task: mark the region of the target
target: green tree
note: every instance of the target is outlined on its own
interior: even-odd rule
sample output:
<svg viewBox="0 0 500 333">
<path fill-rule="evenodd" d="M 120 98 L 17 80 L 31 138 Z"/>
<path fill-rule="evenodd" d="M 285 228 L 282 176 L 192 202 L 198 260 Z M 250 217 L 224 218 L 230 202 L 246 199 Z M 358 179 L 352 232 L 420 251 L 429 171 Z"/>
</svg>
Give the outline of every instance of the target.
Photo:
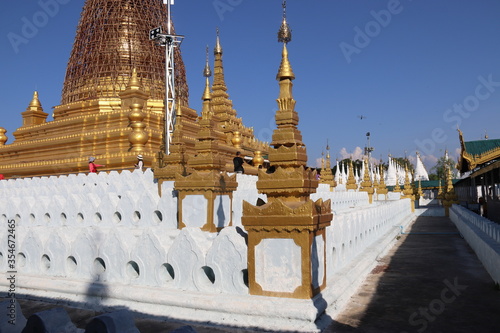
<svg viewBox="0 0 500 333">
<path fill-rule="evenodd" d="M 452 160 L 444 156 L 440 158 L 439 158 L 435 166 L 431 168 L 431 174 L 435 174 L 436 176 L 435 180 L 441 180 L 445 181 L 447 178 L 447 170 L 449 167 L 452 173 L 452 178 L 456 173 L 456 163 Z M 430 174 L 429 177 L 431 176 Z"/>
<path fill-rule="evenodd" d="M 427 176 L 429 176 L 429 180 L 439 180 L 439 178 L 437 174 L 433 173 L 432 173 Z"/>
</svg>

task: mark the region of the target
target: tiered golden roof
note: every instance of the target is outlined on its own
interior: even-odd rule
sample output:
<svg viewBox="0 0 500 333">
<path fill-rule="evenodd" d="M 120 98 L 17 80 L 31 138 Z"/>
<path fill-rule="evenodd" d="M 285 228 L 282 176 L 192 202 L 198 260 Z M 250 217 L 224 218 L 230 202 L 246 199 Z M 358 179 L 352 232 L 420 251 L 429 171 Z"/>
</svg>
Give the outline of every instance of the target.
<svg viewBox="0 0 500 333">
<path fill-rule="evenodd" d="M 179 193 L 179 200 L 181 209 L 179 209 L 179 227 L 182 228 L 188 225 L 183 221 L 183 200 L 189 195 L 203 195 L 207 200 L 207 219 L 201 230 L 213 232 L 219 231 L 222 227 L 214 219 L 215 200 L 219 197 L 225 195 L 232 198 L 232 192 L 237 188 L 236 175 L 229 176 L 224 170 L 226 159 L 219 146 L 220 139 L 225 136 L 214 129 L 213 112 L 211 108 L 211 97 L 208 78 L 209 76 L 208 63 L 204 71 L 207 78 L 205 90 L 202 97 L 203 103 L 202 116 L 199 122 L 200 128 L 195 146 L 196 155 L 189 158 L 188 164 L 191 170 L 189 175 L 176 174 L 175 179 L 175 188 Z M 229 216 L 229 226 L 231 221 Z"/>
<path fill-rule="evenodd" d="M 223 53 L 218 28 L 217 30 L 216 45 L 214 48 L 214 75 L 212 87 L 211 100 L 211 108 L 214 114 L 213 119 L 215 128 L 225 134 L 235 148 L 228 150 L 232 157 L 236 151 L 241 151 L 242 155 L 250 155 L 256 150 L 267 153 L 268 149 L 268 145 L 255 139 L 253 132 L 253 128 L 245 127 L 242 122 L 242 119 L 237 117 L 237 112 L 233 107 L 233 103 L 229 98 L 228 89 L 225 80 L 224 70 L 222 57 Z M 229 165 L 226 169 L 230 169 L 233 165 Z"/>
</svg>

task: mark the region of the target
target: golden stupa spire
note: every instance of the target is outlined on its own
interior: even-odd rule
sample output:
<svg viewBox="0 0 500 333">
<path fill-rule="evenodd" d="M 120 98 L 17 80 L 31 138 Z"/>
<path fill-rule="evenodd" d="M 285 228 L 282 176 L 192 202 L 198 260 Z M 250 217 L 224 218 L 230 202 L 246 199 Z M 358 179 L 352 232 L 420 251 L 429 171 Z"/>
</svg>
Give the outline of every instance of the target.
<svg viewBox="0 0 500 333">
<path fill-rule="evenodd" d="M 283 33 L 283 23 L 278 34 L 278 42 L 283 42 L 282 58 L 276 79 L 279 81 L 280 91 L 277 101 L 278 105 L 278 110 L 276 115 L 277 123 L 277 128 L 274 132 L 272 137 L 273 139 L 271 144 L 274 148 L 278 148 L 283 145 L 297 150 L 297 154 L 293 161 L 292 160 L 285 162 L 305 166 L 307 159 L 305 146 L 302 141 L 302 137 L 300 132 L 297 127 L 298 123 L 298 115 L 295 109 L 296 102 L 293 97 L 292 89 L 293 85 L 292 80 L 295 79 L 288 57 L 288 52 L 285 44 L 291 40 L 291 35 L 287 35 L 286 31 Z M 286 8 L 286 0 L 283 4 L 284 11 Z M 287 16 L 284 13 L 284 18 Z"/>
<path fill-rule="evenodd" d="M 332 188 L 337 186 L 337 184 L 334 178 L 331 167 L 330 154 L 330 148 L 328 143 L 328 139 L 327 138 L 326 153 L 326 159 L 325 166 L 321 172 L 321 177 L 320 179 L 321 183 L 325 183 L 330 185 L 330 190 L 332 190 Z"/>
<path fill-rule="evenodd" d="M 417 193 L 419 197 L 423 197 L 423 194 L 421 184 L 421 179 L 419 178 L 418 182 L 418 186 Z"/>
<path fill-rule="evenodd" d="M 453 204 L 458 204 L 458 197 L 454 190 L 453 184 L 451 167 L 448 165 L 446 168 L 446 182 L 445 193 L 441 195 L 443 201 L 443 205 L 445 209 L 445 216 L 449 216 L 449 210 Z"/>
<path fill-rule="evenodd" d="M 206 48 L 206 62 L 203 74 L 206 79 L 206 83 L 204 92 L 202 98 L 203 101 L 210 100 L 211 100 L 211 95 L 210 91 L 209 78 L 212 75 L 211 70 L 209 64 L 208 49 L 208 45 Z"/>
<path fill-rule="evenodd" d="M 382 163 L 381 163 L 379 167 L 379 171 L 380 179 L 379 185 L 377 189 L 377 195 L 380 194 L 387 195 L 388 191 L 384 179 L 385 175 L 384 174 L 384 169 Z"/>
<path fill-rule="evenodd" d="M 38 92 L 36 91 L 34 91 L 33 97 L 28 107 L 36 107 L 34 108 L 42 107 L 42 106 L 39 100 L 38 96 Z"/>
<path fill-rule="evenodd" d="M 46 122 L 46 119 L 48 115 L 47 113 L 43 112 L 43 109 L 38 97 L 38 92 L 34 91 L 33 97 L 31 101 L 25 111 L 21 113 L 23 120 L 23 126 L 28 126 L 41 124 Z"/>
<path fill-rule="evenodd" d="M 348 177 L 346 185 L 346 189 L 349 190 L 356 190 L 358 187 L 355 180 L 353 164 L 352 157 L 351 157 L 349 165 Z"/>
<path fill-rule="evenodd" d="M 216 45 L 214 49 L 214 65 L 212 91 L 212 109 L 214 113 L 218 117 L 219 121 L 228 123 L 225 125 L 226 131 L 232 131 L 232 126 L 227 125 L 231 123 L 242 123 L 236 117 L 236 112 L 233 108 L 232 102 L 229 98 L 228 90 L 225 82 L 222 55 L 222 47 L 220 42 L 219 29 L 217 29 Z"/>
<path fill-rule="evenodd" d="M 313 264 L 312 258 L 316 256 L 311 249 L 317 249 L 318 253 L 324 253 L 325 249 L 322 241 L 318 249 L 316 238 L 326 239 L 325 228 L 330 225 L 332 216 L 330 199 L 324 202 L 321 198 L 314 202 L 309 196 L 316 191 L 318 184 L 316 169 L 307 167 L 307 153 L 298 126 L 299 118 L 295 108 L 295 101 L 292 94 L 292 80 L 295 78 L 288 61 L 288 52 L 283 44 L 282 64 L 278 73 L 279 88 L 278 109 L 275 114 L 276 128 L 273 133 L 271 147 L 268 154 L 271 167 L 269 171 L 259 170 L 257 188 L 259 192 L 266 195 L 267 202 L 259 201 L 255 206 L 243 200 L 242 224 L 248 232 L 248 248 L 249 294 L 307 299 L 315 297 L 326 286 L 326 278 L 314 279 L 313 267 L 320 265 L 322 270 L 326 270 L 326 263 Z M 297 259 L 300 284 L 289 290 L 271 290 L 261 287 L 257 278 L 261 275 L 262 259 L 256 255 L 256 245 L 263 240 L 274 242 L 277 236 L 292 241 L 300 247 L 297 253 L 301 253 Z M 291 38 L 280 38 L 288 34 L 282 34 L 280 29 L 277 40 L 286 44 Z M 286 4 L 283 0 L 284 18 Z"/>
<path fill-rule="evenodd" d="M 448 193 L 452 191 L 454 191 L 451 168 L 452 167 L 448 166 L 446 168 L 446 185 L 445 192 Z"/>
<path fill-rule="evenodd" d="M 277 80 L 288 78 L 291 80 L 295 80 L 295 77 L 288 59 L 288 51 L 286 47 L 287 43 L 291 41 L 292 37 L 291 30 L 287 22 L 286 17 L 286 0 L 283 0 L 282 4 L 283 10 L 283 16 L 282 23 L 279 30 L 277 34 L 278 36 L 278 42 L 282 42 L 283 44 L 282 59 L 280 67 L 277 76 Z"/>
<path fill-rule="evenodd" d="M 412 183 L 411 185 L 410 178 L 410 173 L 406 165 L 405 166 L 405 180 L 403 194 L 407 195 L 411 195 L 413 192 Z"/>
<path fill-rule="evenodd" d="M 221 46 L 219 33 L 219 29 L 217 26 L 216 31 L 216 45 L 214 49 L 214 54 L 218 54 L 222 55 L 223 51 L 222 47 Z"/>
<path fill-rule="evenodd" d="M 328 139 L 327 138 L 326 153 L 326 167 L 328 170 L 329 168 L 331 173 L 331 168 L 330 153 L 330 148 L 328 143 Z"/>
<path fill-rule="evenodd" d="M 363 180 L 360 185 L 360 191 L 364 191 L 368 193 L 369 199 L 369 203 L 373 203 L 373 198 L 374 190 L 373 183 L 371 180 L 369 173 L 369 164 L 368 157 L 366 157 L 363 162 L 364 169 Z"/>
<path fill-rule="evenodd" d="M 137 71 L 135 67 L 132 70 L 132 74 L 127 86 L 127 89 L 132 89 L 136 90 L 140 88 L 140 82 L 137 75 Z"/>
<path fill-rule="evenodd" d="M 277 80 L 288 78 L 291 80 L 295 80 L 295 76 L 291 67 L 288 57 L 288 51 L 285 43 L 284 42 L 283 46 L 282 55 L 282 59 L 280 67 L 277 76 Z"/>
</svg>

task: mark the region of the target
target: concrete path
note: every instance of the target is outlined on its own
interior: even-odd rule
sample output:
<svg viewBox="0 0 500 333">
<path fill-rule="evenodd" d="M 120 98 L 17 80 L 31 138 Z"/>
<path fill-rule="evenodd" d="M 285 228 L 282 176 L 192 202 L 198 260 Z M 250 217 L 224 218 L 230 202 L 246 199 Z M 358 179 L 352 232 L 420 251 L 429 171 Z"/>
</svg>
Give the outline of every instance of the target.
<svg viewBox="0 0 500 333">
<path fill-rule="evenodd" d="M 378 264 L 341 314 L 335 318 L 335 322 L 324 332 L 347 332 L 443 332 L 464 333 L 479 332 L 483 333 L 500 332 L 500 293 L 472 250 L 462 238 L 449 218 L 441 217 L 418 217 L 406 234 L 401 236 L 398 243 Z"/>
</svg>

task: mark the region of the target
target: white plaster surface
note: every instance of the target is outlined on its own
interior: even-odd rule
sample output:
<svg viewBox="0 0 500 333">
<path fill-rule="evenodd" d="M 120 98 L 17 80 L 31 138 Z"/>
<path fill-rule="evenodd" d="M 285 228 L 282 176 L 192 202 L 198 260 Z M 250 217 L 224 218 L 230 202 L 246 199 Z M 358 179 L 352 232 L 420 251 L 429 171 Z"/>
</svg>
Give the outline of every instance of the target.
<svg viewBox="0 0 500 333">
<path fill-rule="evenodd" d="M 295 243 L 293 239 L 287 239 L 269 238 L 262 240 L 259 244 L 255 246 L 255 280 L 265 291 L 286 292 L 292 292 L 302 284 L 301 262 L 302 258 L 301 253 L 301 248 Z"/>
<path fill-rule="evenodd" d="M 261 194 L 259 194 L 256 189 L 256 183 L 259 177 L 255 176 L 242 174 L 236 174 L 238 185 L 237 189 L 233 193 L 232 214 L 233 212 L 233 226 L 242 226 L 241 222 L 242 212 L 242 206 L 243 200 L 255 205 L 259 198 L 266 200 L 268 196 Z"/>
<path fill-rule="evenodd" d="M 239 227 L 225 227 L 215 239 L 206 256 L 206 264 L 213 269 L 215 277 L 214 286 L 214 290 L 218 292 L 233 294 L 239 294 L 243 295 L 248 294 L 248 288 L 244 282 L 244 277 L 247 273 L 247 247 L 245 241 L 246 233 Z"/>
<path fill-rule="evenodd" d="M 330 192 L 328 187 L 323 186 L 318 188 L 318 192 L 311 194 L 311 198 L 314 202 L 320 198 L 324 200 L 331 199 L 331 206 L 333 212 L 340 212 L 346 210 L 367 206 L 369 205 L 369 198 L 367 192 L 360 192 L 348 191 L 350 192 L 340 191 Z M 322 185 L 327 185 L 325 184 L 319 184 Z"/>
<path fill-rule="evenodd" d="M 199 195 L 188 195 L 183 199 L 182 206 L 182 217 L 183 221 L 187 227 L 202 227 L 206 223 L 208 214 L 208 201 L 203 195 L 197 194 Z"/>
</svg>

